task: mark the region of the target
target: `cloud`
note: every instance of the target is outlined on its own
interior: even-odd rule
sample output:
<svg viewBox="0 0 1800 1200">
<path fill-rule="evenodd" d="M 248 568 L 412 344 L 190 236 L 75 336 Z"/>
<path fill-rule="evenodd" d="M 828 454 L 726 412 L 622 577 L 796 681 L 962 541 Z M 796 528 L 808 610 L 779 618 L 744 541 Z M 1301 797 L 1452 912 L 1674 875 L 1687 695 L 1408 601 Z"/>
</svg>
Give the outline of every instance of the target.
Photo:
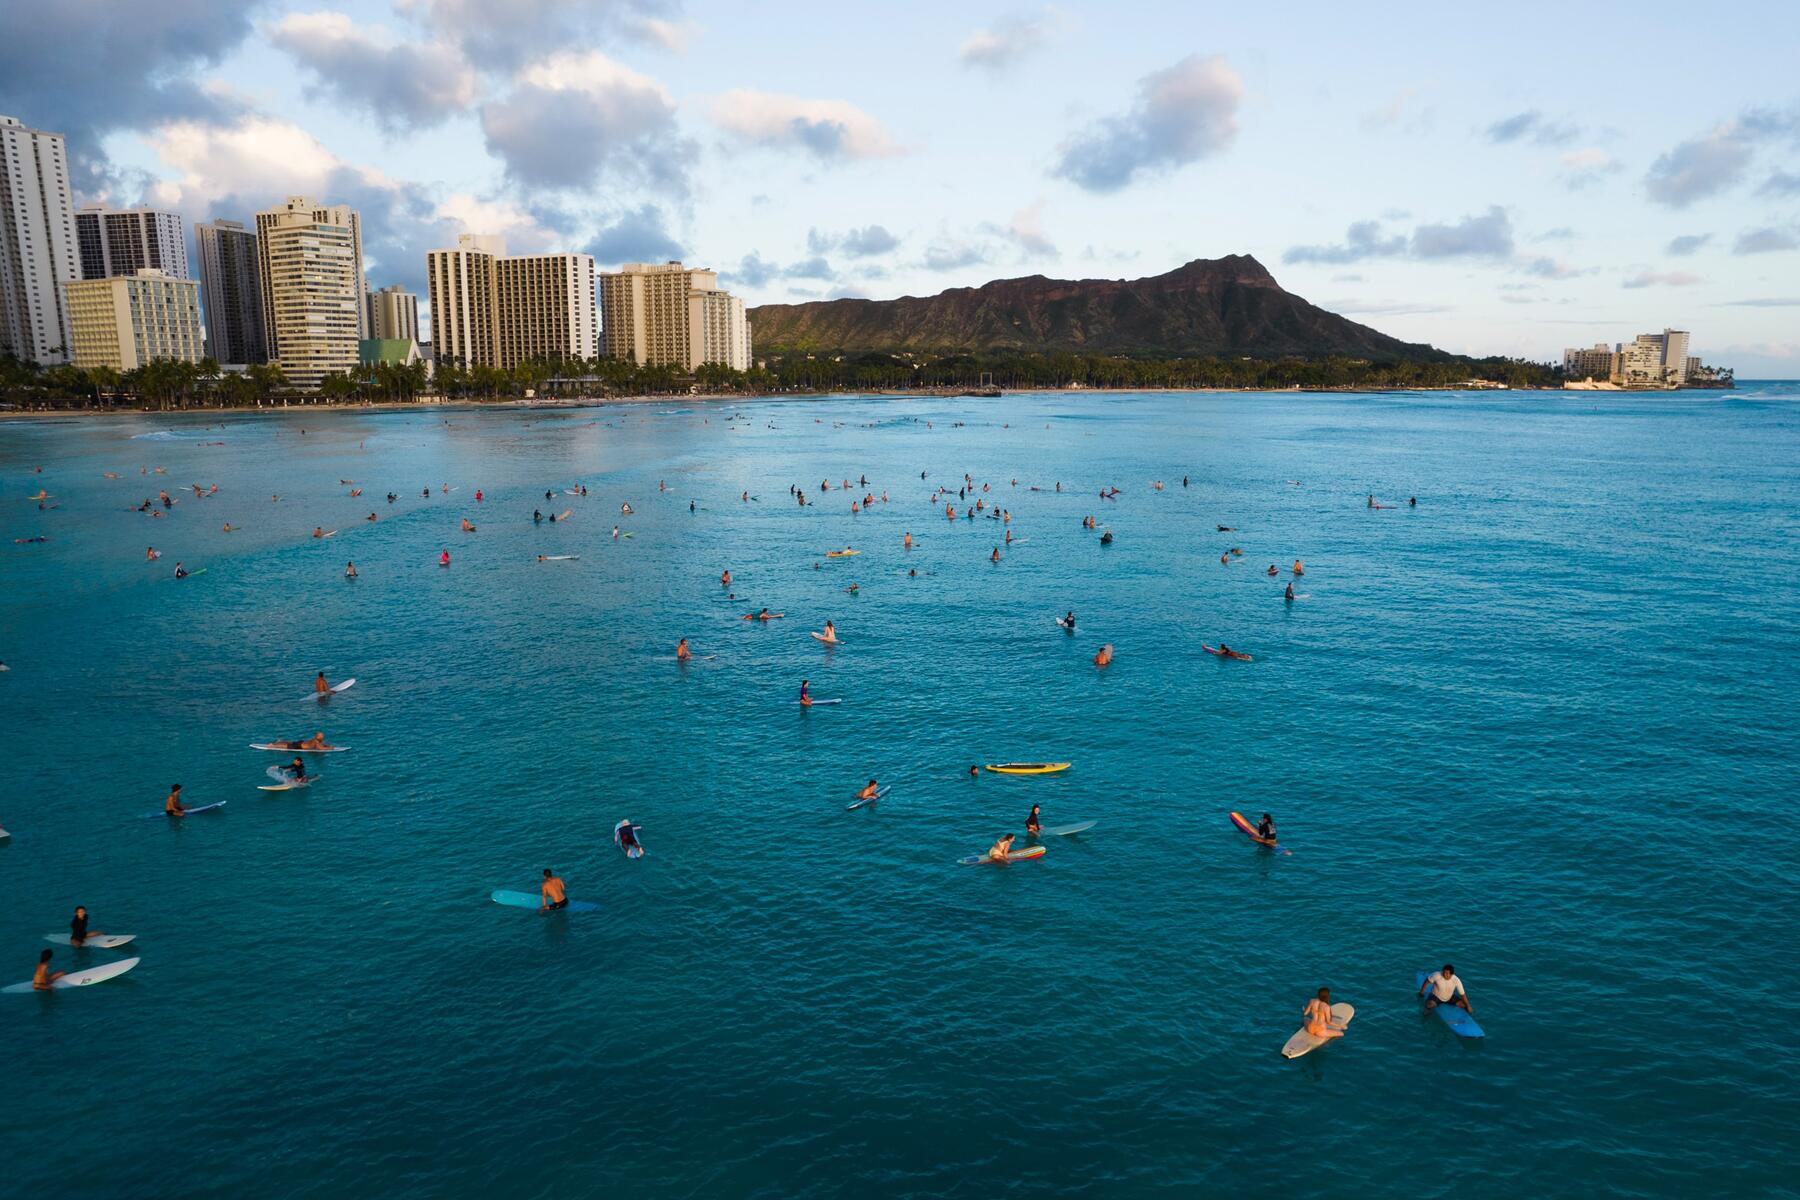
<svg viewBox="0 0 1800 1200">
<path fill-rule="evenodd" d="M 1621 170 L 1621 165 L 1604 149 L 1588 148 L 1563 153 L 1559 157 L 1563 183 L 1568 189 L 1575 190 L 1587 186 Z"/>
<path fill-rule="evenodd" d="M 1484 215 L 1466 217 L 1454 224 L 1421 225 L 1415 230 L 1411 240 L 1410 249 L 1413 256 L 1422 259 L 1435 259 L 1465 257 L 1484 257 L 1503 258 L 1512 255 L 1514 242 L 1509 219 L 1504 209 L 1492 205 Z"/>
<path fill-rule="evenodd" d="M 725 278 L 735 286 L 740 284 L 756 290 L 765 286 L 780 275 L 780 268 L 766 261 L 757 252 L 751 252 L 742 258 L 738 267 L 726 273 Z"/>
<path fill-rule="evenodd" d="M 1689 256 L 1701 249 L 1710 242 L 1712 234 L 1691 234 L 1678 236 L 1670 240 L 1665 249 L 1670 256 Z"/>
<path fill-rule="evenodd" d="M 659 206 L 647 203 L 621 213 L 583 248 L 603 266 L 610 267 L 629 262 L 662 262 L 682 259 L 685 254 L 684 248 L 667 229 L 667 216 Z"/>
<path fill-rule="evenodd" d="M 1006 235 L 1028 255 L 1047 257 L 1057 257 L 1057 248 L 1044 229 L 1043 220 L 1044 201 L 1040 200 L 1014 214 L 1005 230 Z"/>
<path fill-rule="evenodd" d="M 1362 126 L 1369 130 L 1378 130 L 1399 124 L 1420 94 L 1419 89 L 1408 87 L 1400 90 L 1381 106 L 1364 114 L 1361 119 Z"/>
<path fill-rule="evenodd" d="M 1627 289 L 1641 289 L 1655 286 L 1678 287 L 1691 286 L 1703 282 L 1702 277 L 1686 272 L 1671 272 L 1663 273 L 1644 271 L 1624 281 L 1621 286 Z"/>
<path fill-rule="evenodd" d="M 1751 162 L 1754 136 L 1739 122 L 1728 122 L 1699 137 L 1679 143 L 1657 158 L 1645 176 L 1644 185 L 1652 201 L 1674 208 L 1683 208 L 1735 185 L 1743 178 Z"/>
<path fill-rule="evenodd" d="M 1531 240 L 1536 241 L 1571 240 L 1577 236 L 1574 228 L 1563 226 L 1547 230 L 1534 236 Z"/>
<path fill-rule="evenodd" d="M 1370 301 L 1355 299 L 1341 299 L 1322 302 L 1321 307 L 1331 312 L 1364 316 L 1384 316 L 1430 314 L 1454 311 L 1449 305 L 1402 301 Z"/>
<path fill-rule="evenodd" d="M 889 157 L 902 153 L 882 125 L 873 117 L 845 101 L 804 98 L 740 89 L 724 93 L 711 107 L 711 118 L 720 128 L 754 145 L 802 149 L 825 161 Z"/>
<path fill-rule="evenodd" d="M 1720 306 L 1734 306 L 1763 308 L 1800 307 L 1800 297 L 1781 297 L 1777 298 L 1757 298 L 1720 302 Z"/>
<path fill-rule="evenodd" d="M 974 242 L 945 236 L 928 245 L 920 265 L 931 271 L 956 270 L 988 262 L 989 251 Z"/>
<path fill-rule="evenodd" d="M 788 278 L 819 280 L 832 280 L 835 274 L 829 263 L 823 256 L 815 256 L 789 265 L 782 273 L 783 277 Z"/>
<path fill-rule="evenodd" d="M 453 40 L 468 60 L 485 69 L 509 74 L 535 58 L 573 46 L 598 44 L 617 36 L 656 41 L 649 27 L 652 22 L 665 24 L 670 5 L 660 0 L 463 0 L 396 0 L 395 8 L 435 35 Z"/>
<path fill-rule="evenodd" d="M 1244 98 L 1243 82 L 1222 56 L 1202 57 L 1196 54 L 1139 80 L 1137 101 L 1128 113 L 1103 118 L 1064 144 L 1052 173 L 1094 193 L 1118 191 L 1139 176 L 1167 172 L 1225 150 L 1238 133 L 1237 112 Z"/>
<path fill-rule="evenodd" d="M 837 235 L 823 233 L 815 228 L 808 231 L 807 242 L 809 250 L 816 254 L 840 252 L 851 258 L 868 258 L 888 253 L 899 246 L 901 240 L 881 225 L 873 224 L 859 229 L 854 228 Z"/>
<path fill-rule="evenodd" d="M 997 73 L 1011 66 L 1042 47 L 1062 22 L 1060 11 L 1052 7 L 1033 15 L 1014 15 L 1002 18 L 986 29 L 978 31 L 968 37 L 959 49 L 958 57 L 964 66 L 978 67 Z"/>
<path fill-rule="evenodd" d="M 20 0 L 5 6 L 4 35 L 0 37 L 0 110 L 30 126 L 62 133 L 67 138 L 75 186 L 84 192 L 103 186 L 108 170 L 101 139 L 116 129 L 152 129 L 168 120 L 226 120 L 241 111 L 243 105 L 229 93 L 201 85 L 196 75 L 236 49 L 252 33 L 251 6 L 236 0 L 174 0 L 122 9 L 104 0 Z"/>
<path fill-rule="evenodd" d="M 1407 241 L 1404 235 L 1384 236 L 1379 221 L 1357 221 L 1348 226 L 1345 243 L 1338 245 L 1303 245 L 1291 247 L 1284 254 L 1283 261 L 1293 263 L 1343 264 L 1357 262 L 1372 258 L 1397 257 L 1406 253 Z"/>
<path fill-rule="evenodd" d="M 1564 144 L 1579 135 L 1579 128 L 1569 123 L 1554 121 L 1545 117 L 1536 109 L 1520 112 L 1492 123 L 1486 130 L 1488 141 L 1499 144 L 1510 143 L 1528 139 L 1540 145 Z"/>
<path fill-rule="evenodd" d="M 1800 196 L 1800 175 L 1775 170 L 1758 190 L 1758 194 L 1768 196 Z"/>
<path fill-rule="evenodd" d="M 593 185 L 605 169 L 610 185 L 622 181 L 662 187 L 686 195 L 686 171 L 694 156 L 694 145 L 679 134 L 674 100 L 660 84 L 596 51 L 556 53 L 521 72 L 509 96 L 483 106 L 480 117 L 488 148 L 505 162 L 508 174 L 521 184 L 555 188 L 578 188 Z"/>
<path fill-rule="evenodd" d="M 1591 272 L 1572 267 L 1559 260 L 1548 257 L 1539 257 L 1524 263 L 1521 269 L 1527 273 L 1539 277 L 1558 280 L 1576 277 Z"/>
<path fill-rule="evenodd" d="M 1733 253 L 1737 255 L 1745 255 L 1789 251 L 1800 247 L 1800 240 L 1789 230 L 1773 227 L 1767 227 L 1742 232 L 1734 242 Z"/>
<path fill-rule="evenodd" d="M 691 21 L 676 22 L 653 16 L 639 16 L 626 21 L 626 32 L 636 40 L 678 54 L 686 52 L 693 37 L 699 33 L 699 26 Z"/>
<path fill-rule="evenodd" d="M 550 228 L 535 214 L 508 200 L 486 199 L 467 193 L 452 193 L 439 204 L 436 211 L 437 217 L 464 232 L 501 235 L 509 253 L 531 253 L 552 249 L 560 239 L 560 230 Z"/>
<path fill-rule="evenodd" d="M 445 42 L 419 43 L 398 42 L 385 30 L 357 22 L 343 12 L 288 13 L 269 30 L 269 41 L 317 76 L 322 90 L 343 101 L 366 108 L 385 129 L 396 130 L 429 126 L 467 108 L 476 99 L 477 74 L 456 48 Z"/>
</svg>

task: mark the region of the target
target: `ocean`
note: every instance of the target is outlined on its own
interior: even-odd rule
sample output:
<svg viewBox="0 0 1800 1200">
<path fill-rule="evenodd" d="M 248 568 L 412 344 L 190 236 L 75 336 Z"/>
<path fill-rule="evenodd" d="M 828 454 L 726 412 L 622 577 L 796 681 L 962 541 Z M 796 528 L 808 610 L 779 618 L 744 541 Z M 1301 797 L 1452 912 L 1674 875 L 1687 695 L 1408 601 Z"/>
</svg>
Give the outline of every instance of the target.
<svg viewBox="0 0 1800 1200">
<path fill-rule="evenodd" d="M 46 995 L 0 996 L 0 1192 L 91 1197 L 1566 1196 L 1791 1196 L 1799 1040 L 1781 1025 L 1794 1000 L 1800 857 L 1800 384 L 1747 383 L 1730 393 L 1078 394 L 653 403 L 584 408 L 108 416 L 0 422 L 0 693 L 6 749 L 0 793 L 0 984 L 23 980 L 78 903 L 129 948 L 55 952 L 59 969 L 142 956 L 123 978 Z M 1455 963 L 1487 1037 L 1462 1042 L 1415 1001 L 1414 971 Z M 1032 862 L 964 867 L 1039 803 L 1047 826 L 1097 821 Z M 321 731 L 350 752 L 316 757 L 311 788 L 262 793 L 272 755 L 247 746 Z M 1346 1037 L 1295 1061 L 1278 1053 L 1317 987 L 1357 1010 Z M 491 903 L 493 889 L 532 889 L 547 866 L 601 911 L 544 916 Z M 1254 845 L 1226 819 L 1272 813 L 1289 856 Z M 1068 760 L 1063 773 L 1006 777 L 971 764 Z M 175 781 L 205 815 L 147 820 Z M 627 861 L 610 838 L 619 819 L 640 823 L 647 857 Z M 318 671 L 356 686 L 323 705 L 309 698 Z M 871 777 L 893 789 L 872 808 L 845 807 Z M 160 518 L 134 509 L 162 486 L 178 501 Z"/>
</svg>

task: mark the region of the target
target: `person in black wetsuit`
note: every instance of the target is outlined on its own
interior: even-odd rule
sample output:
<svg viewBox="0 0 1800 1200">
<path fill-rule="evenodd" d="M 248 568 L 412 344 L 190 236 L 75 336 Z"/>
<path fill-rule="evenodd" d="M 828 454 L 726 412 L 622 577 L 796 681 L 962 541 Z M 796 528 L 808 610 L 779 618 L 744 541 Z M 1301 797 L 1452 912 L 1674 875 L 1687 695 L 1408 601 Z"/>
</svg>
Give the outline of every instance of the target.
<svg viewBox="0 0 1800 1200">
<path fill-rule="evenodd" d="M 1263 813 L 1257 827 L 1257 836 L 1270 842 L 1276 841 L 1276 833 L 1271 814 Z"/>
<path fill-rule="evenodd" d="M 84 906 L 77 906 L 70 924 L 70 938 L 71 944 L 77 947 L 82 947 L 90 936 L 99 936 L 102 931 L 89 929 L 89 915 Z"/>
<path fill-rule="evenodd" d="M 1027 834 L 1034 836 L 1041 833 L 1040 805 L 1033 804 L 1027 818 L 1026 827 Z"/>
<path fill-rule="evenodd" d="M 1075 630 L 1076 624 L 1076 620 L 1071 609 L 1064 619 L 1062 623 L 1065 629 L 1071 632 Z"/>
<path fill-rule="evenodd" d="M 540 510 L 534 509 L 533 518 L 534 523 L 541 523 L 543 516 Z"/>
</svg>

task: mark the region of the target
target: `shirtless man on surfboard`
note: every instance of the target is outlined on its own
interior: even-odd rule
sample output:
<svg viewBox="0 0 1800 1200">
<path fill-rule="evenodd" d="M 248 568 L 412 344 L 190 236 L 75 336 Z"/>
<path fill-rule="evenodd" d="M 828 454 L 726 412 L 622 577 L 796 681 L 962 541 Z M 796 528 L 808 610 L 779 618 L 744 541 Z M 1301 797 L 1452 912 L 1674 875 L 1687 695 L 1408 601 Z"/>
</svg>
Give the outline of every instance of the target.
<svg viewBox="0 0 1800 1200">
<path fill-rule="evenodd" d="M 879 790 L 876 779 L 871 778 L 865 787 L 858 792 L 855 798 L 862 801 L 866 801 L 874 799 Z"/>
<path fill-rule="evenodd" d="M 323 694 L 327 693 L 331 690 L 324 671 L 319 671 L 314 681 L 313 690 L 315 694 Z"/>
<path fill-rule="evenodd" d="M 180 817 L 185 816 L 188 810 L 181 800 L 182 785 L 178 783 L 172 785 L 170 793 L 165 800 L 164 813 L 170 817 Z"/>
<path fill-rule="evenodd" d="M 543 873 L 543 881 L 540 888 L 541 897 L 540 912 L 566 908 L 568 903 L 564 881 L 550 868 L 544 868 Z"/>
</svg>

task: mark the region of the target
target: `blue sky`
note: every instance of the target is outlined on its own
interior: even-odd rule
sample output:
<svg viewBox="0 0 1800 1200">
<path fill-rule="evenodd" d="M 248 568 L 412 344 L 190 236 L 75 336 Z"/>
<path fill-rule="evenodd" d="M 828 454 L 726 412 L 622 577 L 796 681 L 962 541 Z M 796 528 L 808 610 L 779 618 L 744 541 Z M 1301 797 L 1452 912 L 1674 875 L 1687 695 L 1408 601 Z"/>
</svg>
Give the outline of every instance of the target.
<svg viewBox="0 0 1800 1200">
<path fill-rule="evenodd" d="M 514 249 L 585 249 L 606 263 L 672 257 L 715 268 L 750 302 L 927 293 L 1008 276 L 1133 277 L 1228 253 L 1255 254 L 1289 290 L 1390 333 L 1460 352 L 1556 358 L 1563 348 L 1675 325 L 1691 329 L 1696 353 L 1748 376 L 1800 376 L 1800 6 L 1789 3 L 1448 6 L 1437 4 L 736 4 L 487 0 L 279 3 L 2 0 L 9 36 L 0 47 L 0 112 L 68 134 L 87 199 L 169 204 L 195 220 L 249 215 L 293 190 L 362 208 L 372 285 L 421 282 L 424 252 L 463 230 L 504 233 Z"/>
</svg>

